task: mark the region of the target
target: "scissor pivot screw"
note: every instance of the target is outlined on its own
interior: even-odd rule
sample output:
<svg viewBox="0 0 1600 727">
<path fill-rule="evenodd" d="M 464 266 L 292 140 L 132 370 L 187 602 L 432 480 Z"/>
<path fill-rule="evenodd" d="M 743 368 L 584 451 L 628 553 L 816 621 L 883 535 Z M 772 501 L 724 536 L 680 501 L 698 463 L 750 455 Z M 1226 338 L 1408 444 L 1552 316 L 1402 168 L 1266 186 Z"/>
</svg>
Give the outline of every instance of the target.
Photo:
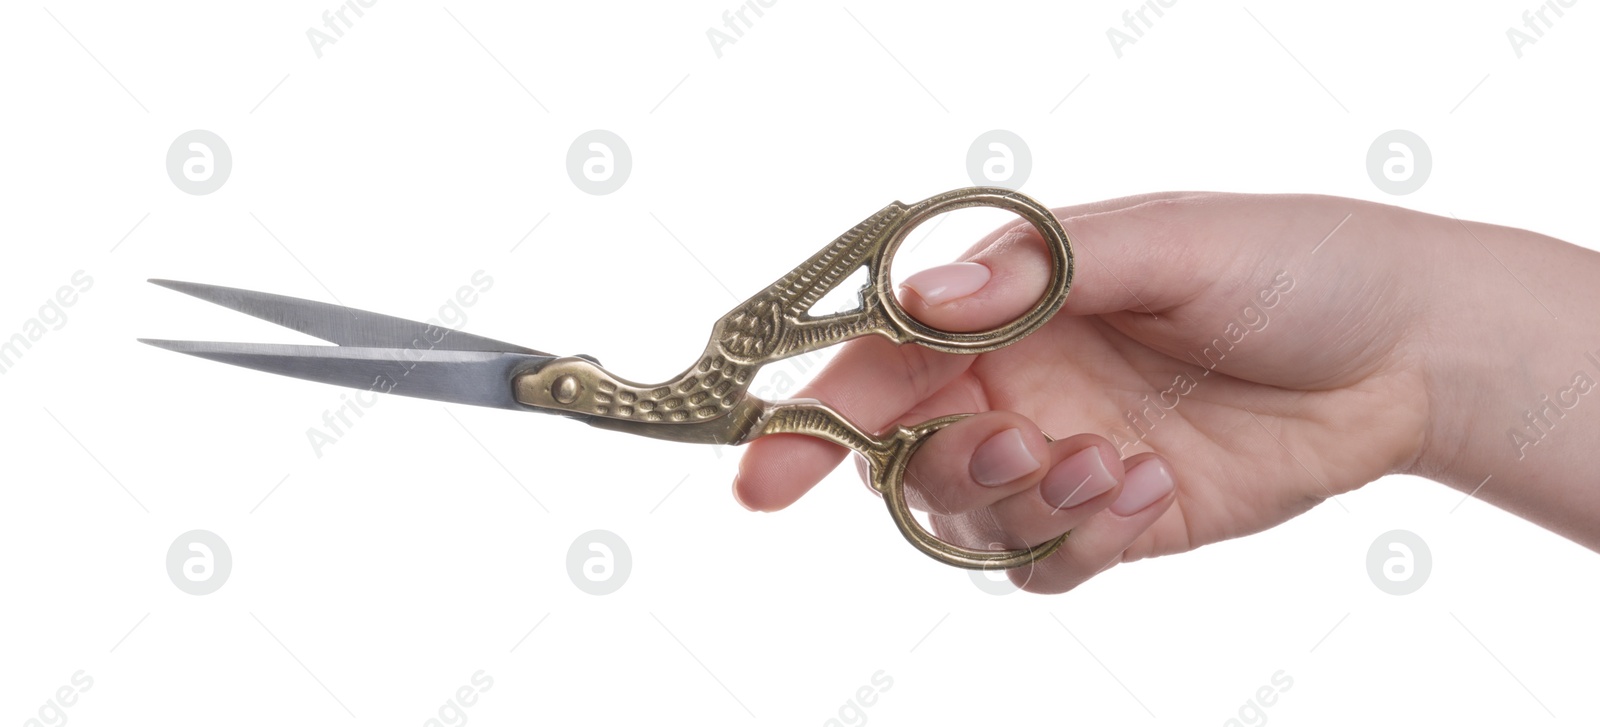
<svg viewBox="0 0 1600 727">
<path fill-rule="evenodd" d="M 572 404 L 576 399 L 580 389 L 580 385 L 576 377 L 570 374 L 559 377 L 551 386 L 551 394 L 553 399 L 562 404 Z"/>
</svg>

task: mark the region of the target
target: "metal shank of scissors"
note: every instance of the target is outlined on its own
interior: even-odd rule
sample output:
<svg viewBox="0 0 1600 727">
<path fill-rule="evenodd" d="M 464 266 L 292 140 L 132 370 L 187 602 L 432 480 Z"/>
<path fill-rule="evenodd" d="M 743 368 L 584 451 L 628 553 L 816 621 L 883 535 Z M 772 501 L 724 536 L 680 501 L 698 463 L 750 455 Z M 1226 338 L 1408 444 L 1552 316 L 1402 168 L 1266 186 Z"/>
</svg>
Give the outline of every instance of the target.
<svg viewBox="0 0 1600 727">
<path fill-rule="evenodd" d="M 1018 193 L 994 187 L 955 190 L 912 205 L 892 203 L 844 234 L 787 275 L 717 321 L 706 350 L 692 367 L 668 382 L 645 386 L 613 376 L 589 356 L 561 357 L 448 328 L 320 302 L 215 285 L 158 280 L 157 284 L 321 339 L 334 345 L 272 344 L 140 339 L 159 347 L 207 359 L 316 382 L 411 397 L 568 416 L 596 426 L 650 437 L 686 442 L 739 444 L 773 433 L 798 433 L 820 438 L 860 452 L 871 465 L 871 485 L 883 495 L 898 529 L 921 551 L 943 562 L 968 568 L 1007 569 L 1026 565 L 1057 550 L 1066 536 L 1024 549 L 992 551 L 966 549 L 941 540 L 918 524 L 906 503 L 904 479 L 909 460 L 930 435 L 961 417 L 947 417 L 877 435 L 866 432 L 823 403 L 807 400 L 767 402 L 748 394 L 753 375 L 765 364 L 865 335 L 878 335 L 951 353 L 982 353 L 1010 344 L 1042 325 L 1062 306 L 1074 272 L 1071 247 L 1063 229 L 1046 208 Z M 1053 266 L 1046 292 L 1028 312 L 1002 327 L 978 333 L 943 332 L 918 323 L 899 306 L 889 276 L 892 257 L 909 231 L 935 215 L 975 205 L 1008 209 L 1034 226 L 1043 237 Z M 870 278 L 859 294 L 860 310 L 821 316 L 808 314 L 815 303 L 863 266 Z"/>
<path fill-rule="evenodd" d="M 764 401 L 747 393 L 753 376 L 764 365 L 861 336 L 879 335 L 899 343 L 914 343 L 947 353 L 974 354 L 1003 348 L 1037 329 L 1060 309 L 1069 291 L 1074 269 L 1071 242 L 1049 209 L 1019 193 L 1003 188 L 957 189 L 911 205 L 894 202 L 861 222 L 781 279 L 732 310 L 715 324 L 707 347 L 696 364 L 672 380 L 650 386 L 623 380 L 586 358 L 558 358 L 515 377 L 512 396 L 526 406 L 580 418 L 594 426 L 667 440 L 738 445 L 773 432 L 805 434 L 845 446 L 863 455 L 871 466 L 871 486 L 883 495 L 895 523 L 912 545 L 940 562 L 972 569 L 1012 569 L 1048 556 L 1061 546 L 1067 534 L 1027 549 L 977 550 L 947 543 L 925 529 L 914 517 L 904 497 L 904 476 L 912 456 L 931 434 L 966 415 L 945 417 L 877 436 L 863 431 L 827 405 L 812 400 Z M 913 228 L 939 214 L 979 205 L 1012 211 L 1036 228 L 1045 242 L 1053 268 L 1045 293 L 1030 310 L 1011 322 L 986 332 L 964 333 L 940 331 L 916 321 L 898 304 L 889 270 L 899 245 Z M 815 303 L 864 265 L 869 272 L 858 310 L 819 316 L 808 314 Z"/>
</svg>

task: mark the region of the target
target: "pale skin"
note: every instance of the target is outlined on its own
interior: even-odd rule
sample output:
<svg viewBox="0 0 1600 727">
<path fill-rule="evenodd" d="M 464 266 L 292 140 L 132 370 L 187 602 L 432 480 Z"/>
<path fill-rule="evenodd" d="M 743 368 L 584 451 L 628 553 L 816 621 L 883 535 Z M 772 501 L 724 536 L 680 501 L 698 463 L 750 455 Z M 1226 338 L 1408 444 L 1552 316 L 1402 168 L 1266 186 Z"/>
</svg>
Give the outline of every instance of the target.
<svg viewBox="0 0 1600 727">
<path fill-rule="evenodd" d="M 1022 547 L 1072 531 L 1060 552 L 1008 575 L 1029 592 L 1063 593 L 1115 564 L 1179 552 L 1264 530 L 1392 472 L 1426 476 L 1510 511 L 1590 548 L 1600 551 L 1600 361 L 1600 254 L 1543 235 L 1360 201 L 1323 196 L 1159 193 L 1053 210 L 1073 241 L 1078 266 L 1066 305 L 1047 325 L 1011 347 L 975 356 L 949 355 L 874 338 L 851 341 L 799 396 L 823 400 L 872 431 L 960 412 L 979 413 L 934 435 L 915 457 L 908 479 L 912 505 L 931 512 L 934 531 L 951 542 L 977 548 Z M 903 307 L 929 325 L 954 332 L 990 329 L 1024 312 L 1044 291 L 1049 265 L 1038 233 L 1022 223 L 992 233 L 952 264 L 915 274 L 899 292 Z M 838 465 L 847 452 L 817 439 L 781 434 L 749 445 L 734 484 L 735 497 L 750 510 L 775 511 L 794 503 Z"/>
</svg>

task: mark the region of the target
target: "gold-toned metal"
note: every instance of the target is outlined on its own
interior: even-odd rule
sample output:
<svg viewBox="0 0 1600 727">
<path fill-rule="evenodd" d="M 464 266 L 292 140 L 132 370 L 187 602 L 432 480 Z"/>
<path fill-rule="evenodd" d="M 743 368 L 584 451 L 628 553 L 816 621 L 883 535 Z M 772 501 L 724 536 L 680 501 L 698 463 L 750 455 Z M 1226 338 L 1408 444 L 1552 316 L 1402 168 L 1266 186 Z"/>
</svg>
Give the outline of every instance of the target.
<svg viewBox="0 0 1600 727">
<path fill-rule="evenodd" d="M 580 387 L 577 378 L 569 375 L 561 377 L 554 382 L 551 394 L 554 400 L 563 404 L 570 404 L 576 400 Z"/>
<path fill-rule="evenodd" d="M 872 487 L 883 495 L 895 523 L 911 544 L 941 562 L 972 569 L 1011 569 L 1053 554 L 1067 535 L 1027 549 L 990 551 L 969 549 L 945 542 L 919 525 L 907 504 L 903 480 L 911 457 L 931 434 L 966 415 L 942 418 L 875 436 L 862 431 L 824 403 L 808 400 L 766 402 L 747 393 L 753 376 L 763 365 L 866 335 L 880 335 L 898 343 L 916 343 L 945 353 L 978 354 L 1007 346 L 1037 329 L 1060 309 L 1070 289 L 1074 266 L 1070 240 L 1050 210 L 1015 190 L 977 187 L 954 190 L 911 205 L 894 202 L 849 230 L 784 277 L 729 312 L 714 325 L 708 345 L 695 365 L 666 383 L 646 385 L 620 379 L 586 357 L 558 358 L 513 380 L 513 396 L 523 405 L 568 414 L 598 427 L 675 441 L 739 445 L 770 433 L 798 433 L 820 438 L 860 452 L 871 465 Z M 941 213 L 977 206 L 995 207 L 1013 212 L 1039 230 L 1051 259 L 1051 277 L 1041 298 L 1019 318 L 990 331 L 963 333 L 942 331 L 922 324 L 903 310 L 895 296 L 890 271 L 894 254 L 911 229 Z M 859 291 L 860 309 L 812 317 L 809 310 L 823 297 L 863 266 L 868 270 L 868 283 Z"/>
<path fill-rule="evenodd" d="M 904 489 L 907 468 L 916 451 L 937 431 L 971 414 L 962 414 L 933 419 L 909 428 L 901 426 L 881 436 L 872 436 L 861 431 L 828 406 L 811 400 L 790 400 L 774 404 L 757 436 L 774 433 L 804 434 L 845 446 L 862 455 L 869 463 L 869 485 L 882 495 L 893 520 L 907 540 L 924 553 L 944 563 L 970 569 L 1001 570 L 1021 567 L 1054 553 L 1068 538 L 1069 532 L 1031 548 L 1011 550 L 976 550 L 946 542 L 924 528 L 910 509 Z"/>
</svg>

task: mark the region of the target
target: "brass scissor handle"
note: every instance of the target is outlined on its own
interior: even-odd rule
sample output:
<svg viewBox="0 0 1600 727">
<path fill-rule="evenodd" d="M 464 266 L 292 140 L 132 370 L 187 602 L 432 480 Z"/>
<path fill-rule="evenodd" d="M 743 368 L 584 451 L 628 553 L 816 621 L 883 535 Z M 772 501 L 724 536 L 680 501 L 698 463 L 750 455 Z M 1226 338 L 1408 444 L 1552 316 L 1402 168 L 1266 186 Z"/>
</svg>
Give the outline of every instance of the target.
<svg viewBox="0 0 1600 727">
<path fill-rule="evenodd" d="M 928 199 L 907 209 L 897 231 L 888 238 L 877 257 L 877 266 L 871 273 L 877 299 L 893 329 L 895 340 L 914 342 L 942 352 L 970 354 L 992 351 L 1009 345 L 1042 326 L 1062 307 L 1069 291 L 1074 271 L 1074 260 L 1070 242 L 1060 223 L 1048 209 L 1031 199 L 1009 189 L 979 187 L 956 190 Z M 1013 212 L 1034 226 L 1044 239 L 1051 264 L 1051 275 L 1044 293 L 1032 308 L 1011 322 L 987 331 L 963 333 L 944 331 L 925 325 L 909 315 L 900 305 L 892 284 L 889 267 L 900 244 L 912 229 L 935 216 L 959 209 L 979 206 L 995 207 Z"/>
<path fill-rule="evenodd" d="M 917 521 L 908 505 L 904 487 L 906 472 L 912 457 L 929 436 L 946 426 L 972 415 L 960 414 L 928 421 L 910 428 L 901 427 L 896 429 L 893 440 L 901 444 L 893 449 L 888 460 L 871 469 L 872 487 L 882 493 L 892 518 L 904 537 L 922 552 L 942 562 L 964 568 L 987 570 L 1007 570 L 1027 565 L 1051 555 L 1063 545 L 1070 535 L 1070 531 L 1048 541 L 1029 548 L 1010 550 L 984 550 L 967 548 L 950 543 L 929 532 Z"/>
<path fill-rule="evenodd" d="M 650 386 L 621 379 L 590 360 L 576 357 L 556 359 L 516 377 L 513 383 L 515 399 L 524 406 L 578 416 L 593 425 L 644 436 L 687 442 L 742 444 L 769 433 L 799 433 L 838 443 L 864 455 L 872 465 L 872 486 L 884 496 L 894 520 L 907 539 L 925 553 L 947 564 L 976 569 L 1008 569 L 1025 565 L 1056 551 L 1065 535 L 1033 548 L 1001 551 L 972 550 L 944 542 L 917 523 L 906 502 L 903 482 L 910 458 L 932 433 L 961 417 L 946 417 L 877 437 L 863 432 L 827 405 L 805 400 L 766 402 L 747 393 L 756 371 L 767 364 L 866 335 L 880 335 L 899 343 L 915 343 L 946 353 L 973 354 L 997 350 L 1035 331 L 1063 306 L 1075 270 L 1070 242 L 1058 219 L 1043 205 L 1013 190 L 977 187 L 951 191 L 909 206 L 895 201 L 851 229 L 786 275 L 722 317 L 714 326 L 709 344 L 697 363 L 672 380 Z M 989 331 L 961 333 L 934 329 L 912 318 L 898 303 L 890 274 L 893 256 L 911 229 L 939 214 L 980 205 L 1013 211 L 1034 227 L 1044 239 L 1051 262 L 1051 276 L 1042 297 L 1022 316 Z M 860 309 L 814 317 L 810 312 L 818 300 L 864 266 L 870 279 L 860 292 Z"/>
<path fill-rule="evenodd" d="M 735 362 L 759 366 L 872 333 L 900 343 L 916 343 L 945 353 L 978 354 L 1007 346 L 1044 324 L 1062 306 L 1069 291 L 1075 267 L 1070 242 L 1059 222 L 1045 206 L 1017 192 L 1001 188 L 977 187 L 952 190 L 909 206 L 895 201 L 851 229 L 790 273 L 725 315 L 714 328 L 708 354 L 720 354 Z M 927 326 L 909 315 L 898 302 L 889 270 L 898 247 L 914 228 L 941 213 L 981 206 L 1010 210 L 1032 225 L 1043 237 L 1051 262 L 1051 275 L 1044 293 L 1031 309 L 1003 326 L 980 332 L 948 332 Z M 861 307 L 857 310 L 819 316 L 810 315 L 811 306 L 863 265 L 868 269 L 869 283 L 860 291 Z"/>
<path fill-rule="evenodd" d="M 873 487 L 884 496 L 898 529 L 921 551 L 945 563 L 969 568 L 1009 570 L 1054 553 L 1066 535 L 1029 549 L 978 551 L 944 542 L 918 524 L 907 505 L 904 482 L 911 458 L 933 433 L 966 415 L 941 418 L 879 436 L 864 432 L 824 403 L 800 400 L 767 402 L 748 393 L 754 377 L 762 365 L 865 335 L 880 335 L 900 343 L 915 343 L 946 353 L 970 354 L 996 350 L 1036 330 L 1063 306 L 1073 275 L 1073 256 L 1065 231 L 1048 209 L 1017 191 L 980 187 L 954 190 L 908 206 L 896 201 L 859 223 L 785 276 L 720 318 L 701 357 L 675 378 L 648 386 L 613 375 L 588 356 L 560 357 L 423 323 L 310 301 L 244 290 L 171 281 L 155 282 L 337 344 L 317 346 L 146 340 L 163 348 L 288 376 L 415 397 L 567 415 L 600 427 L 666 440 L 737 445 L 770 433 L 797 433 L 825 439 L 858 451 L 871 463 Z M 889 274 L 894 254 L 911 229 L 939 214 L 979 205 L 1015 212 L 1040 232 L 1049 254 L 1052 269 L 1044 295 L 1022 316 L 993 330 L 970 333 L 940 331 L 914 320 L 898 303 Z M 815 316 L 810 311 L 819 300 L 864 266 L 870 280 L 859 292 L 860 310 Z"/>
<path fill-rule="evenodd" d="M 949 543 L 923 527 L 909 507 L 905 491 L 907 469 L 914 454 L 935 432 L 972 414 L 959 414 L 933 419 L 911 427 L 897 427 L 885 436 L 877 437 L 864 433 L 826 405 L 810 400 L 789 400 L 771 404 L 759 434 L 784 433 L 805 434 L 845 446 L 862 455 L 869 464 L 869 485 L 883 497 L 893 520 L 904 537 L 920 551 L 940 562 L 969 569 L 1003 570 L 1021 567 L 1053 554 L 1068 538 L 1070 532 L 1029 548 L 1006 550 L 979 550 Z"/>
<path fill-rule="evenodd" d="M 1074 262 L 1069 238 L 1054 215 L 1039 203 L 1017 192 L 996 188 L 967 188 L 945 193 L 908 207 L 895 202 L 853 229 L 787 277 L 730 314 L 717 326 L 718 333 L 759 317 L 743 313 L 773 307 L 775 299 L 789 303 L 782 322 L 767 332 L 771 347 L 759 358 L 765 363 L 863 335 L 878 334 L 902 343 L 914 342 L 942 352 L 968 354 L 992 351 L 1013 343 L 1040 327 L 1061 308 L 1070 289 Z M 977 333 L 947 332 L 927 326 L 908 315 L 897 301 L 889 271 L 896 249 L 913 228 L 941 213 L 976 206 L 991 206 L 1012 211 L 1034 226 L 1043 238 L 1053 266 L 1046 291 L 1028 312 L 1001 327 Z M 1053 553 L 1066 541 L 1066 534 L 1031 548 L 1008 550 L 977 550 L 948 543 L 921 526 L 907 504 L 904 479 L 912 456 L 933 433 L 969 415 L 946 416 L 911 427 L 899 427 L 882 438 L 865 434 L 827 406 L 811 401 L 784 401 L 768 405 L 760 427 L 747 438 L 778 432 L 807 434 L 847 446 L 868 459 L 872 487 L 882 494 L 894 521 L 906 539 L 925 554 L 947 564 L 973 569 L 1008 569 L 1024 566 Z M 862 292 L 862 309 L 813 320 L 803 313 L 815 300 L 864 263 L 869 269 L 869 283 Z M 815 283 L 833 283 L 819 290 Z"/>
</svg>

